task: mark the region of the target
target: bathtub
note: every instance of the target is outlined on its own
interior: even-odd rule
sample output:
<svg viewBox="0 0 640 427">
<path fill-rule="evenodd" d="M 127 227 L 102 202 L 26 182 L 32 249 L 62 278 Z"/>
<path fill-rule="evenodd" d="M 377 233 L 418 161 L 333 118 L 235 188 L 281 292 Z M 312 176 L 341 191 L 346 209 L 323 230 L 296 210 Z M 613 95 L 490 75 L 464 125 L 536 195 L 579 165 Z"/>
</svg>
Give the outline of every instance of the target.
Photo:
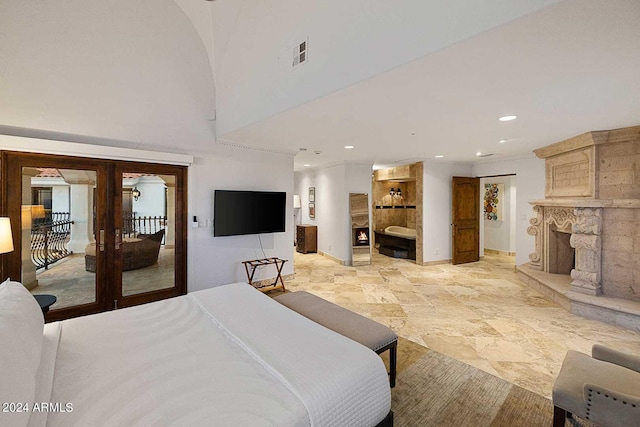
<svg viewBox="0 0 640 427">
<path fill-rule="evenodd" d="M 410 228 L 399 226 L 389 226 L 384 229 L 385 234 L 412 240 L 416 240 L 416 230 Z"/>
</svg>

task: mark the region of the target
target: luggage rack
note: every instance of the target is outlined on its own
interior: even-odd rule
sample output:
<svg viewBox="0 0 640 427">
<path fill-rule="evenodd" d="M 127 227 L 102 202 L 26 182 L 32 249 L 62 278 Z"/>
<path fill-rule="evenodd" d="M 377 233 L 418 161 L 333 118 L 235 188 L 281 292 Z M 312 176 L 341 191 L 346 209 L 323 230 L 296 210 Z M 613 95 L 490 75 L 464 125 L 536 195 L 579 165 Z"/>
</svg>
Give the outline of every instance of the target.
<svg viewBox="0 0 640 427">
<path fill-rule="evenodd" d="M 286 291 L 284 282 L 281 273 L 286 260 L 275 257 L 270 258 L 256 259 L 255 260 L 243 261 L 249 284 L 264 292 L 280 288 L 284 291 Z M 273 283 L 261 286 L 256 286 L 253 281 L 256 270 L 260 267 L 268 265 L 275 265 L 277 271 L 277 275 Z"/>
</svg>

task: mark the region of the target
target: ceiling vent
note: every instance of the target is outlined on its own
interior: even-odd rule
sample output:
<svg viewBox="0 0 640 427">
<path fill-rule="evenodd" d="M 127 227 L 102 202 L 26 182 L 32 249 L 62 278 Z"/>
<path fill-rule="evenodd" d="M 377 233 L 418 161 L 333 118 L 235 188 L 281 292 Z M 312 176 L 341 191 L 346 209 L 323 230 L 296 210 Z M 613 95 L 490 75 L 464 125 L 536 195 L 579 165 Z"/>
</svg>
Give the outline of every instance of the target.
<svg viewBox="0 0 640 427">
<path fill-rule="evenodd" d="M 293 61 L 292 66 L 295 67 L 307 61 L 308 53 L 307 55 L 308 45 L 308 39 L 294 46 L 293 53 Z"/>
</svg>

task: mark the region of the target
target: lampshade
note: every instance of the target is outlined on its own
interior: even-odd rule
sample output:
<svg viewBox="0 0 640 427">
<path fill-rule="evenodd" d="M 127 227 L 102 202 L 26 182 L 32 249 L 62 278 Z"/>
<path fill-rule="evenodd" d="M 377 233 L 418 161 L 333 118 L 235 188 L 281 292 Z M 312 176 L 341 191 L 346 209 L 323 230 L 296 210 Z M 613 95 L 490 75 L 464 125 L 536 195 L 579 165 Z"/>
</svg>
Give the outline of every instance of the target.
<svg viewBox="0 0 640 427">
<path fill-rule="evenodd" d="M 0 220 L 0 253 L 5 253 L 10 252 L 14 250 L 12 234 L 11 229 L 10 219 L 3 216 Z"/>
<path fill-rule="evenodd" d="M 294 209 L 301 208 L 301 200 L 300 195 L 294 194 L 293 197 L 293 207 Z"/>
<path fill-rule="evenodd" d="M 32 218 L 36 219 L 40 219 L 45 218 L 45 209 L 44 205 L 32 205 L 31 208 L 31 214 Z"/>
<path fill-rule="evenodd" d="M 32 206 L 30 205 L 22 205 L 21 210 L 22 230 L 30 230 L 32 227 Z"/>
</svg>

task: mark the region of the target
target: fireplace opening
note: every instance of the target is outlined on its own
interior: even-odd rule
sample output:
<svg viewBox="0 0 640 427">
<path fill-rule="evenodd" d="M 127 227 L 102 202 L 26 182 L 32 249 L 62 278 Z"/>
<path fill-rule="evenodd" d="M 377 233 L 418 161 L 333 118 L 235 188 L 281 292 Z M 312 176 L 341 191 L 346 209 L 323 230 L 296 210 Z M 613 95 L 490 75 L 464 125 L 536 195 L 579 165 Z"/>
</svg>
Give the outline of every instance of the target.
<svg viewBox="0 0 640 427">
<path fill-rule="evenodd" d="M 354 229 L 354 246 L 368 246 L 369 244 L 369 228 L 358 228 Z"/>
<path fill-rule="evenodd" d="M 548 272 L 554 274 L 564 274 L 569 275 L 575 267 L 575 249 L 570 244 L 571 233 L 559 230 L 554 227 L 550 227 L 549 231 L 548 248 Z"/>
</svg>

